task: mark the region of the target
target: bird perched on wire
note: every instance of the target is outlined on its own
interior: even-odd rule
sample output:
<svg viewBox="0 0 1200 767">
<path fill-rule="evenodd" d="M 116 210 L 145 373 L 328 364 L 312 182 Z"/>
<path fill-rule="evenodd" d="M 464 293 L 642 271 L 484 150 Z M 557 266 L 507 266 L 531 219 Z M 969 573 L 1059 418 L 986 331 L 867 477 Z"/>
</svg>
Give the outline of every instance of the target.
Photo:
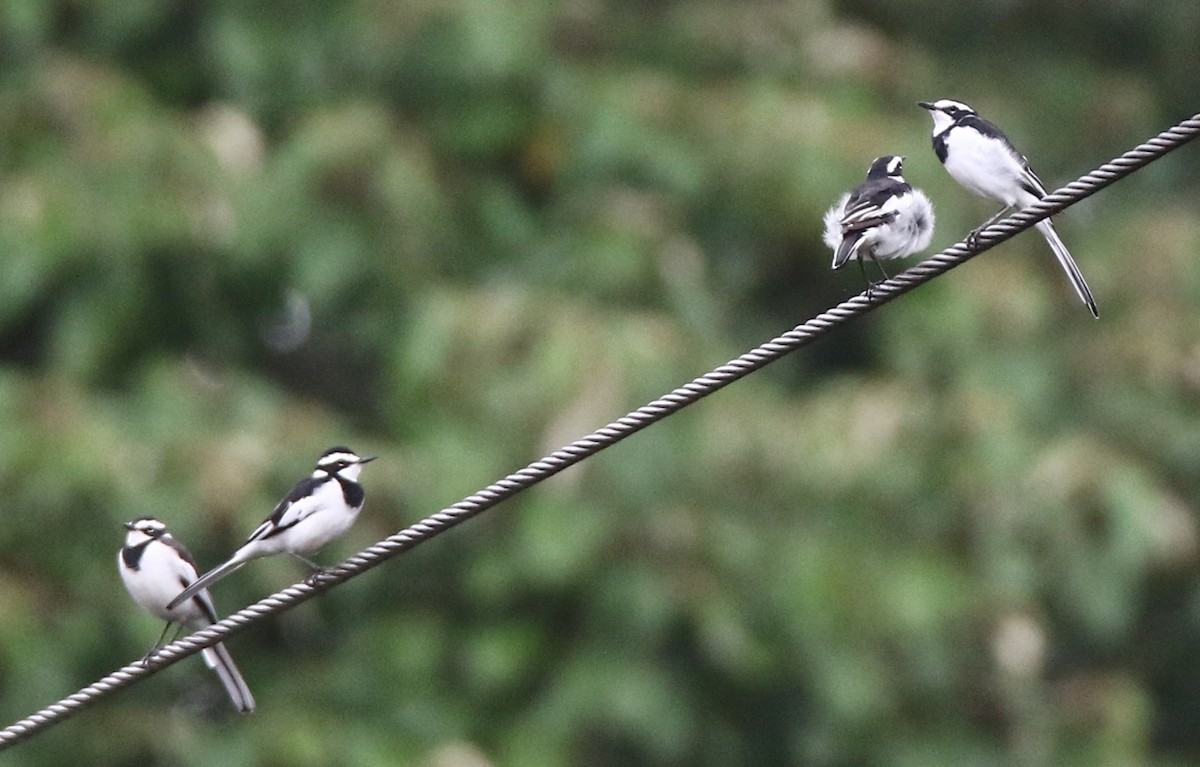
<svg viewBox="0 0 1200 767">
<path fill-rule="evenodd" d="M 1031 168 L 1027 159 L 995 125 L 980 117 L 976 111 L 964 103 L 947 99 L 934 102 L 918 102 L 932 117 L 932 145 L 937 156 L 950 175 L 962 186 L 979 196 L 998 201 L 1005 206 L 997 215 L 972 232 L 972 239 L 982 229 L 995 222 L 1013 208 L 1024 208 L 1036 203 L 1047 194 L 1046 188 Z M 1046 217 L 1034 225 L 1050 246 L 1079 297 L 1096 318 L 1100 316 L 1091 292 L 1079 268 L 1057 233 L 1050 219 Z"/>
<path fill-rule="evenodd" d="M 312 474 L 298 482 L 291 491 L 227 561 L 206 573 L 176 596 L 167 607 L 174 607 L 253 560 L 278 553 L 286 553 L 307 565 L 312 571 L 310 578 L 322 569 L 302 555 L 314 552 L 349 529 L 362 509 L 365 499 L 363 487 L 357 480 L 364 465 L 375 457 L 360 457 L 348 447 L 332 447 L 320 457 Z"/>
<path fill-rule="evenodd" d="M 181 589 L 197 581 L 197 570 L 193 559 L 185 547 L 172 536 L 162 521 L 146 516 L 124 524 L 127 531 L 123 548 L 118 553 L 117 562 L 121 577 L 129 593 L 142 608 L 168 622 L 148 657 L 158 650 L 172 625 L 178 624 L 179 628 L 200 629 L 217 622 L 218 618 L 208 590 L 201 589 L 180 604 L 168 605 Z M 256 706 L 253 696 L 224 644 L 218 643 L 201 651 L 206 663 L 218 676 L 234 706 L 241 712 L 252 712 Z"/>
<path fill-rule="evenodd" d="M 926 248 L 932 237 L 935 220 L 932 204 L 922 192 L 911 187 L 902 176 L 904 157 L 885 155 L 875 159 L 868 170 L 866 179 L 840 198 L 824 215 L 824 241 L 834 252 L 832 269 L 839 269 L 852 258 L 857 260 L 866 279 L 865 258 L 875 262 L 886 279 L 887 274 L 879 260 L 902 258 Z"/>
</svg>

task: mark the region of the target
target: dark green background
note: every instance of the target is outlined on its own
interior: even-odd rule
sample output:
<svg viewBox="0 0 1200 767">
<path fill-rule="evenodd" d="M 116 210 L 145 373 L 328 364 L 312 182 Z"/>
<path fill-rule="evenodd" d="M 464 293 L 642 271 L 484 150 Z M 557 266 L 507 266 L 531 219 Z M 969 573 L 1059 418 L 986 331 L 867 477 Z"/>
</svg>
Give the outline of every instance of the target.
<svg viewBox="0 0 1200 767">
<path fill-rule="evenodd" d="M 907 155 L 906 177 L 931 195 L 939 214 L 933 249 L 949 246 L 995 210 L 955 186 L 933 158 L 921 99 L 962 98 L 1002 125 L 1055 188 L 1197 111 L 1197 3 L 835 1 L 423 0 L 336 3 L 6 0 L 0 14 L 0 719 L 12 722 L 140 656 L 161 628 L 123 593 L 114 563 L 125 519 L 156 514 L 210 567 L 231 552 L 326 446 L 341 443 L 382 457 L 364 472 L 369 504 L 351 534 L 319 555 L 329 563 L 424 517 L 861 290 L 855 268 L 832 274 L 819 229 L 822 212 L 884 152 Z M 11 765 L 583 765 L 1115 765 L 1182 765 L 1200 757 L 1200 477 L 1199 147 L 1188 147 L 1070 210 L 1057 224 L 1096 292 L 1103 319 L 1089 318 L 1038 236 L 1028 233 L 442 538 L 230 642 L 261 707 L 249 718 L 231 715 L 212 676 L 193 658 L 113 697 L 3 755 Z M 265 560 L 217 587 L 218 607 L 232 611 L 299 578 L 292 562 Z M 294 334 L 299 306 L 311 313 L 310 333 Z"/>
</svg>

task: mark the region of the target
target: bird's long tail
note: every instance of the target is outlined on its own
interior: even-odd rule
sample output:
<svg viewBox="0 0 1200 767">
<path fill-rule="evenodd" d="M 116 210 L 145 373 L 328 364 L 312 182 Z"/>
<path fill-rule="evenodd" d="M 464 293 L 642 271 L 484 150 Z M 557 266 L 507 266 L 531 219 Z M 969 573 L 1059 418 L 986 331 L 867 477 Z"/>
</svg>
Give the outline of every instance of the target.
<svg viewBox="0 0 1200 767">
<path fill-rule="evenodd" d="M 239 712 L 248 713 L 253 711 L 255 707 L 255 700 L 244 679 L 224 644 L 220 643 L 201 651 L 205 662 L 217 675 L 225 688 L 230 699 Z"/>
<path fill-rule="evenodd" d="M 1035 225 L 1051 247 L 1060 265 L 1067 275 L 1080 299 L 1086 304 L 1094 317 L 1099 318 L 1099 311 L 1091 292 L 1080 270 L 1049 219 L 1043 219 Z"/>
<path fill-rule="evenodd" d="M 233 558 L 221 565 L 209 571 L 188 586 L 168 604 L 167 608 L 171 610 L 210 586 L 238 569 L 246 563 L 249 559 L 241 559 L 235 554 Z"/>
</svg>

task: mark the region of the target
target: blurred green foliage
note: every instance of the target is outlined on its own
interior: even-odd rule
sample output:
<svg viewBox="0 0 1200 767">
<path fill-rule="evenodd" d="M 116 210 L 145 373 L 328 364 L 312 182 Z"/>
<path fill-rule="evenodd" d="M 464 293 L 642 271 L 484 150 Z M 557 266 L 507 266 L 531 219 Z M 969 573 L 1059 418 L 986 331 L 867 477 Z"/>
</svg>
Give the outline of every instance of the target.
<svg viewBox="0 0 1200 767">
<path fill-rule="evenodd" d="M 164 518 L 207 567 L 227 555 L 326 446 L 342 442 L 383 457 L 364 474 L 369 506 L 348 538 L 321 554 L 329 562 L 424 517 L 862 289 L 854 269 L 832 274 L 818 232 L 822 211 L 883 152 L 907 155 L 906 176 L 935 199 L 943 248 L 994 211 L 955 187 L 933 158 L 919 98 L 963 98 L 1003 125 L 1055 187 L 1196 111 L 1196 4 L 877 2 L 634 2 L 630 0 L 204 3 L 8 0 L 0 8 L 0 471 L 8 510 L 0 530 L 0 716 L 15 721 L 138 656 L 160 629 L 124 595 L 114 564 L 124 521 L 146 513 Z M 200 662 L 188 660 L 6 753 L 10 765 L 867 765 L 1176 765 L 1200 759 L 1200 532 L 1200 318 L 1198 150 L 1189 147 L 1076 207 L 1059 224 L 1099 297 L 1103 320 L 1088 318 L 1037 236 L 1024 236 L 379 570 L 230 642 L 261 707 L 237 718 Z M 217 604 L 233 610 L 300 577 L 289 562 L 262 561 L 219 586 Z"/>
</svg>

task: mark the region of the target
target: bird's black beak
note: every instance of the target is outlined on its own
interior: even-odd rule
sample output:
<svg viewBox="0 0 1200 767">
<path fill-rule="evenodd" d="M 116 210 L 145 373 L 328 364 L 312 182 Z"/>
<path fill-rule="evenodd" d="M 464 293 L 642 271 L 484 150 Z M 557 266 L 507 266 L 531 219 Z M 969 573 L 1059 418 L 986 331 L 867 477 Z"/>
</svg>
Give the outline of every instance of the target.
<svg viewBox="0 0 1200 767">
<path fill-rule="evenodd" d="M 371 456 L 369 457 L 364 457 L 360 458 L 358 462 L 360 465 L 376 460 L 377 456 Z"/>
<path fill-rule="evenodd" d="M 917 102 L 917 104 L 924 109 L 932 111 L 936 110 L 935 105 L 929 102 L 921 101 Z"/>
<path fill-rule="evenodd" d="M 137 528 L 133 522 L 126 522 L 122 524 L 126 530 L 132 531 Z"/>
</svg>

